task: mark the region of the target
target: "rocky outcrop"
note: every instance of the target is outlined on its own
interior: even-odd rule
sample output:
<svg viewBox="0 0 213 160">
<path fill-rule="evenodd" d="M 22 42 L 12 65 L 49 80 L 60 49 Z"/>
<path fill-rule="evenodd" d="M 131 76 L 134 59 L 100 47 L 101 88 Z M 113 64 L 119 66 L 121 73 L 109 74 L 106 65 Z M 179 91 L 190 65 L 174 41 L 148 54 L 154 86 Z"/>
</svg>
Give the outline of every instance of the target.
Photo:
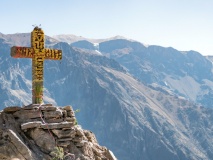
<svg viewBox="0 0 213 160">
<path fill-rule="evenodd" d="M 60 159 L 60 157 L 67 160 L 116 160 L 112 152 L 105 147 L 100 146 L 97 141 L 95 135 L 90 131 L 82 129 L 77 123 L 74 112 L 71 106 L 66 106 L 62 108 L 53 106 L 50 103 L 45 105 L 32 105 L 21 107 L 15 106 L 11 107 L 7 107 L 2 111 L 0 113 L 0 159 L 4 159 L 37 160 L 50 160 L 56 158 Z"/>
</svg>

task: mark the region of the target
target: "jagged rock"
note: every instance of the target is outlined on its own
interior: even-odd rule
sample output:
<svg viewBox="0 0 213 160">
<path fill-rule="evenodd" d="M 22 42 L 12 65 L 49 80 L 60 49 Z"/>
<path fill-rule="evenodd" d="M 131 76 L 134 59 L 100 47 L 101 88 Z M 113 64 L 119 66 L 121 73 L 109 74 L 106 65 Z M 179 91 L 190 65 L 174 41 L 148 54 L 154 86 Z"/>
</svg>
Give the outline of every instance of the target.
<svg viewBox="0 0 213 160">
<path fill-rule="evenodd" d="M 26 119 L 21 119 L 19 118 L 15 120 L 20 124 L 22 124 L 30 122 L 42 121 L 42 120 L 39 116 L 38 118 Z"/>
<path fill-rule="evenodd" d="M 40 108 L 38 106 L 30 105 L 26 106 L 23 106 L 22 109 L 25 110 L 38 110 Z"/>
<path fill-rule="evenodd" d="M 53 129 L 52 132 L 59 138 L 64 138 L 75 137 L 76 133 L 75 129 L 63 130 Z"/>
<path fill-rule="evenodd" d="M 64 121 L 63 118 L 52 118 L 50 119 L 45 119 L 45 122 L 48 123 L 60 123 Z"/>
<path fill-rule="evenodd" d="M 52 104 L 42 104 L 42 106 L 50 107 L 54 105 Z"/>
<path fill-rule="evenodd" d="M 95 155 L 95 160 L 102 160 L 100 157 L 96 156 Z"/>
<path fill-rule="evenodd" d="M 4 128 L 3 130 L 1 124 L 0 126 L 0 159 L 8 159 L 8 160 L 13 158 L 17 158 L 22 160 L 29 159 L 33 159 L 37 160 L 36 156 L 35 155 L 24 142 L 22 138 L 19 133 L 15 130 L 10 129 L 6 129 L 9 127 L 6 125 L 5 124 Z M 2 121 L 2 118 L 5 120 L 4 117 L 3 118 L 0 114 L 0 118 Z M 5 123 L 8 124 L 10 123 Z M 15 128 L 14 126 L 13 128 Z"/>
<path fill-rule="evenodd" d="M 53 136 L 48 132 L 47 132 L 42 129 L 38 128 L 33 128 L 35 129 L 30 130 L 29 134 L 32 139 L 34 140 L 37 145 L 43 149 L 44 149 L 44 151 L 50 152 L 54 149 L 55 145 L 55 140 Z"/>
<path fill-rule="evenodd" d="M 10 129 L 19 133 L 21 132 L 21 129 L 18 123 L 16 123 L 16 121 L 13 116 L 12 114 L 7 114 L 3 112 L 4 113 L 1 113 L 0 119 L 2 116 L 2 123 L 0 123 L 1 124 L 3 124 L 4 130 L 5 128 Z"/>
<path fill-rule="evenodd" d="M 4 111 L 6 113 L 10 113 L 15 112 L 21 110 L 21 107 L 16 106 L 13 106 L 9 107 L 4 108 L 3 112 Z"/>
<path fill-rule="evenodd" d="M 57 109 L 54 105 L 53 107 L 52 104 L 44 105 L 46 104 L 41 105 L 37 104 L 31 104 L 27 106 L 25 106 L 21 109 L 28 110 L 35 110 L 50 111 L 55 111 Z"/>
<path fill-rule="evenodd" d="M 74 111 L 67 111 L 67 116 L 70 117 L 74 117 L 75 115 Z"/>
<path fill-rule="evenodd" d="M 72 106 L 66 106 L 62 108 L 67 111 L 72 111 L 72 109 L 73 111 Z"/>
<path fill-rule="evenodd" d="M 66 122 L 66 113 L 72 113 L 72 116 L 74 115 L 74 112 L 70 106 L 66 106 L 65 108 L 61 109 L 57 107 L 51 106 L 39 105 L 30 105 L 22 108 L 11 107 L 0 112 L 0 159 L 13 159 L 17 158 L 21 160 L 50 160 L 54 157 L 53 155 L 53 151 L 56 145 L 63 148 L 64 152 L 64 160 L 72 159 L 77 160 L 94 160 L 98 159 L 105 160 L 116 160 L 116 158 L 110 158 L 110 152 L 104 147 L 99 146 L 93 132 L 84 130 L 79 126 L 75 124 L 76 118 L 74 117 L 69 117 L 68 119 L 73 122 Z M 60 123 L 49 123 L 52 122 L 56 122 L 56 121 Z M 52 107 L 49 111 L 48 107 Z M 64 122 L 60 122 L 64 120 Z"/>
<path fill-rule="evenodd" d="M 29 159 L 31 158 L 32 153 L 30 149 L 24 144 L 15 132 L 9 129 L 6 133 L 9 137 L 11 141 L 14 145 L 18 151 L 24 158 Z"/>
<path fill-rule="evenodd" d="M 56 118 L 61 118 L 63 115 L 62 111 L 58 109 L 56 111 L 52 111 L 44 112 L 44 117 L 45 119 Z"/>
<path fill-rule="evenodd" d="M 76 134 L 81 137 L 85 136 L 83 130 L 81 128 L 77 128 L 76 130 Z"/>
<path fill-rule="evenodd" d="M 40 107 L 42 111 L 55 111 L 57 108 L 53 106 L 42 106 Z"/>
<path fill-rule="evenodd" d="M 22 119 L 28 119 L 41 117 L 41 111 L 37 110 L 18 110 L 20 111 L 16 111 L 13 115 L 15 117 Z"/>
<path fill-rule="evenodd" d="M 90 131 L 84 130 L 84 134 L 88 140 L 90 142 L 94 143 L 98 143 L 96 137 L 95 139 L 95 135 Z"/>
<path fill-rule="evenodd" d="M 70 146 L 69 144 L 68 149 L 70 152 L 71 153 L 73 153 L 76 157 L 80 157 L 78 156 L 82 154 L 82 153 L 81 149 L 80 151 L 78 147 L 77 149 L 77 146 L 73 143 L 75 142 L 70 142 Z"/>
<path fill-rule="evenodd" d="M 35 122 L 30 122 L 22 124 L 21 125 L 21 129 L 24 130 L 31 128 L 37 128 L 35 127 L 40 128 L 42 123 L 41 121 L 33 121 Z"/>
<path fill-rule="evenodd" d="M 85 139 L 82 137 L 75 137 L 74 139 L 73 137 L 73 142 L 79 143 Z"/>
<path fill-rule="evenodd" d="M 94 157 L 94 154 L 92 148 L 93 144 L 90 142 L 85 142 L 84 144 L 83 142 L 82 151 L 84 154 L 85 155 L 89 157 L 92 156 L 90 157 Z"/>
<path fill-rule="evenodd" d="M 67 153 L 64 158 L 64 160 L 71 160 L 75 159 L 75 155 L 70 153 Z"/>
<path fill-rule="evenodd" d="M 76 122 L 76 118 L 74 117 L 66 117 L 65 120 L 69 122 L 74 122 L 72 123 Z"/>
<path fill-rule="evenodd" d="M 102 154 L 106 155 L 104 156 L 109 158 L 107 159 L 113 160 L 117 160 L 117 159 L 114 155 L 110 150 L 106 149 L 106 151 Z"/>
<path fill-rule="evenodd" d="M 96 147 L 93 146 L 92 148 L 93 152 L 95 155 L 100 157 L 101 155 L 101 154 Z"/>
<path fill-rule="evenodd" d="M 5 144 L 0 146 L 0 159 L 3 160 L 9 160 L 9 158 L 13 158 L 15 157 L 19 159 L 25 159 L 19 152 L 13 144 L 8 142 L 8 143 Z"/>
<path fill-rule="evenodd" d="M 71 122 L 62 122 L 60 123 L 49 123 L 43 124 L 42 123 L 41 128 L 46 129 L 53 129 L 66 128 L 70 128 L 75 125 Z"/>
<path fill-rule="evenodd" d="M 57 146 L 64 147 L 68 147 L 66 146 L 70 145 L 70 141 L 58 141 L 57 144 Z"/>
<path fill-rule="evenodd" d="M 63 118 L 66 118 L 67 116 L 67 111 L 65 110 L 62 111 L 63 115 Z"/>
<path fill-rule="evenodd" d="M 66 141 L 70 141 L 74 138 L 65 138 L 61 139 L 57 139 L 57 142 Z"/>
</svg>

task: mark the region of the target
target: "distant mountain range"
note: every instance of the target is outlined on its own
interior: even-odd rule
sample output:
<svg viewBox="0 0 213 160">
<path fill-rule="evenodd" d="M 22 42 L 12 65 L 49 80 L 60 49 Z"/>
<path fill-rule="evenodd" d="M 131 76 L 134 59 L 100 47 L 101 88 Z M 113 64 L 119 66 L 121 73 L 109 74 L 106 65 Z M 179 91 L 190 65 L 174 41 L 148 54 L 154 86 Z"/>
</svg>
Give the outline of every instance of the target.
<svg viewBox="0 0 213 160">
<path fill-rule="evenodd" d="M 126 39 L 125 37 L 121 36 L 118 35 L 110 38 L 102 39 L 96 39 L 86 38 L 81 36 L 71 35 L 72 34 L 66 35 L 67 34 L 63 35 L 64 34 L 60 35 L 57 35 L 53 36 L 53 38 L 61 42 L 65 42 L 70 44 L 75 42 L 82 41 L 87 41 L 93 43 L 100 43 L 106 41 L 120 39 Z"/>
<path fill-rule="evenodd" d="M 210 57 L 205 57 L 195 51 L 181 52 L 171 48 L 166 48 L 158 46 L 146 46 L 141 43 L 135 41 L 124 39 L 109 39 L 100 41 L 92 42 L 87 39 L 83 39 L 69 43 L 63 42 L 58 37 L 47 37 L 46 45 L 55 48 L 59 48 L 63 50 L 63 61 L 45 61 L 45 96 L 44 98 L 46 103 L 56 103 L 60 106 L 71 104 L 73 108 L 82 110 L 77 115 L 78 123 L 95 133 L 100 144 L 106 146 L 111 149 L 119 160 L 154 160 L 158 159 L 169 160 L 189 160 L 187 159 L 199 160 L 212 159 L 213 155 L 213 105 L 212 97 L 213 95 L 213 69 Z M 18 34 L 11 35 L 11 41 L 6 35 L 0 34 L 0 106 L 2 110 L 5 106 L 18 105 L 26 105 L 31 103 L 31 64 L 30 60 L 24 59 L 14 59 L 10 57 L 10 46 L 20 43 L 21 46 L 30 44 L 30 39 L 24 41 L 24 34 Z M 60 38 L 62 39 L 68 39 L 66 35 Z"/>
<path fill-rule="evenodd" d="M 126 40 L 127 39 L 118 39 L 114 39 L 102 41 L 101 43 L 93 43 L 88 40 L 82 40 L 75 42 L 71 43 L 71 46 L 83 49 L 91 50 L 95 50 L 99 52 L 103 55 L 107 57 L 115 60 L 121 64 L 131 75 L 138 79 L 145 84 L 158 85 L 180 96 L 182 96 L 191 101 L 206 107 L 212 107 L 213 103 L 212 96 L 213 98 L 213 69 L 211 60 L 213 60 L 212 56 L 204 57 L 199 53 L 195 51 L 179 51 L 171 47 L 167 48 L 156 46 L 151 45 L 147 46 L 139 42 Z"/>
</svg>

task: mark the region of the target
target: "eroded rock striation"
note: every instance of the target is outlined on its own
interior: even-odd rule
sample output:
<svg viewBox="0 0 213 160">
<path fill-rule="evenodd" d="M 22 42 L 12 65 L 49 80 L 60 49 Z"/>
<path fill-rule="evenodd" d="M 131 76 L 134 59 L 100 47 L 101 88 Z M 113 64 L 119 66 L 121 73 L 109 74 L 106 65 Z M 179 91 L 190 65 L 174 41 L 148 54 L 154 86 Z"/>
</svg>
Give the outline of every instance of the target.
<svg viewBox="0 0 213 160">
<path fill-rule="evenodd" d="M 10 107 L 6 107 L 3 111 L 0 112 L 0 159 L 8 159 L 33 160 L 50 160 L 57 157 L 57 149 L 63 149 L 63 158 L 67 160 L 116 160 L 116 159 L 112 152 L 105 147 L 99 145 L 94 134 L 90 131 L 82 129 L 77 123 L 74 112 L 71 106 L 60 107 L 52 106 L 51 104 L 35 105 L 36 104 L 22 107 L 14 106 Z"/>
</svg>

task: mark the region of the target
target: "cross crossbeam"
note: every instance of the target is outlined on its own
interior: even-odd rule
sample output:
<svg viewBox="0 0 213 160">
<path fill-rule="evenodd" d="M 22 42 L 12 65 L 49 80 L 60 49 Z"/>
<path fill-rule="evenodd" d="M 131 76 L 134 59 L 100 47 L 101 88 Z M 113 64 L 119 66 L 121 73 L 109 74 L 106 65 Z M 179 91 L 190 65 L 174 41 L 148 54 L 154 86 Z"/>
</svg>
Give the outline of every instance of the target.
<svg viewBox="0 0 213 160">
<path fill-rule="evenodd" d="M 43 71 L 44 61 L 45 59 L 56 60 L 61 60 L 62 58 L 62 50 L 54 49 L 49 49 L 44 47 L 45 38 L 44 33 L 42 29 L 38 27 L 35 27 L 33 31 L 31 33 L 31 47 L 23 47 L 13 46 L 11 49 L 11 56 L 14 58 L 31 58 L 32 60 L 32 103 L 35 104 L 39 104 L 43 103 L 43 75 L 44 69 Z"/>
</svg>

